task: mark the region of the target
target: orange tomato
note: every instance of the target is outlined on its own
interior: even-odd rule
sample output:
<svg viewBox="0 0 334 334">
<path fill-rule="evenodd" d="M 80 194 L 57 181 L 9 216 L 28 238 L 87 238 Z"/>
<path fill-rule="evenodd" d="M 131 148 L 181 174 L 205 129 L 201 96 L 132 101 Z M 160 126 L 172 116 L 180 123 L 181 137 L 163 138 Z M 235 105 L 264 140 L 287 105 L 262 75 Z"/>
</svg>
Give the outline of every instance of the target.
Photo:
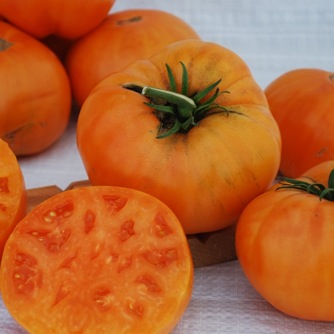
<svg viewBox="0 0 334 334">
<path fill-rule="evenodd" d="M 170 13 L 158 10 L 148 9 L 131 9 L 118 12 L 110 13 L 108 17 L 95 29 L 75 42 L 68 52 L 66 63 L 72 86 L 73 93 L 78 105 L 82 105 L 92 88 L 108 75 L 121 69 L 136 60 L 141 59 L 145 59 L 152 55 L 168 44 L 181 40 L 191 38 L 200 38 L 194 29 L 181 19 Z"/>
<path fill-rule="evenodd" d="M 27 1 L 23 0 L 0 0 L 0 17 L 2 16 L 10 22 L 21 29 L 37 38 L 42 38 L 52 34 L 65 38 L 77 38 L 86 34 L 95 27 L 105 18 L 116 0 L 50 0 L 46 1 L 42 0 L 31 0 Z"/>
<path fill-rule="evenodd" d="M 166 334 L 171 332 L 180 319 L 190 300 L 193 283 L 193 265 L 188 243 L 178 219 L 168 207 L 152 196 L 131 189 L 112 187 L 88 187 L 66 191 L 54 196 L 37 206 L 19 223 L 7 242 L 4 252 L 1 270 L 1 285 L 3 301 L 11 314 L 29 333 L 41 334 L 50 333 L 87 333 L 94 334 L 149 333 Z"/>
<path fill-rule="evenodd" d="M 327 161 L 314 166 L 297 179 L 276 184 L 268 191 L 254 199 L 243 211 L 237 224 L 236 233 L 236 250 L 241 266 L 254 288 L 270 303 L 279 310 L 291 316 L 307 320 L 334 321 L 334 242 L 334 226 L 333 222 L 334 208 L 334 161 Z"/>
<path fill-rule="evenodd" d="M 254 80 L 248 67 L 238 55 L 220 45 L 199 40 L 185 40 L 171 44 L 149 59 L 135 62 L 122 70 L 110 75 L 96 86 L 84 103 L 80 112 L 77 127 L 77 138 L 78 148 L 90 180 L 95 185 L 117 185 L 137 189 L 151 194 L 163 201 L 175 212 L 187 234 L 219 230 L 234 223 L 247 203 L 268 188 L 276 177 L 280 159 L 280 136 L 278 127 L 270 112 L 264 93 Z M 162 92 L 169 97 L 151 97 L 143 95 L 143 87 L 158 88 L 157 93 Z M 166 68 L 166 63 L 173 74 L 173 79 Z M 208 94 L 202 94 L 208 87 L 210 87 Z"/>
<path fill-rule="evenodd" d="M 18 222 L 25 216 L 27 209 L 27 203 L 24 178 L 16 157 L 6 142 L 0 139 L 0 258 L 1 258 L 4 246 L 10 234 Z"/>
<path fill-rule="evenodd" d="M 334 119 L 332 111 L 334 103 L 334 73 L 323 70 L 311 68 L 303 68 L 290 71 L 277 78 L 264 90 L 272 113 L 279 125 L 282 137 L 282 155 L 280 169 L 281 173 L 290 177 L 297 177 L 306 170 L 324 161 L 334 159 L 334 140 L 331 133 L 334 123 Z"/>
<path fill-rule="evenodd" d="M 0 89 L 1 93 L 0 110 L 0 138 L 6 141 L 17 156 L 38 153 L 52 145 L 62 134 L 67 126 L 71 110 L 71 92 L 69 80 L 64 67 L 54 53 L 37 40 L 8 23 L 0 22 Z"/>
</svg>

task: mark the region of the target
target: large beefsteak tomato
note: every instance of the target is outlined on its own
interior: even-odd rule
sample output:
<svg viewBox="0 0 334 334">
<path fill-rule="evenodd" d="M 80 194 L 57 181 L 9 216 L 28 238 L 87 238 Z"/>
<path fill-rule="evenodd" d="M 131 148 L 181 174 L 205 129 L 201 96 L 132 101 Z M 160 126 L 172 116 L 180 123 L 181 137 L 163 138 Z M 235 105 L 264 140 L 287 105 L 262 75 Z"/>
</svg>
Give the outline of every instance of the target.
<svg viewBox="0 0 334 334">
<path fill-rule="evenodd" d="M 98 27 L 86 35 L 79 39 L 70 47 L 66 61 L 68 71 L 72 86 L 73 94 L 80 107 L 92 88 L 108 75 L 121 69 L 134 61 L 141 59 L 146 59 L 167 45 L 180 40 L 199 37 L 193 28 L 182 19 L 170 13 L 164 11 L 151 9 L 130 9 L 121 11 L 110 13 Z"/>
<path fill-rule="evenodd" d="M 271 111 L 277 122 L 280 128 L 282 139 L 282 153 L 280 170 L 283 175 L 290 177 L 297 177 L 306 170 L 324 161 L 334 159 L 334 139 L 331 132 L 334 127 L 333 107 L 334 103 L 334 73 L 319 69 L 311 68 L 301 68 L 284 73 L 270 84 L 265 91 Z"/>
<path fill-rule="evenodd" d="M 29 333 L 40 334 L 52 333 L 71 334 L 77 333 L 106 334 L 139 333 L 168 334 L 177 324 L 190 301 L 193 284 L 193 267 L 191 255 L 183 229 L 175 214 L 163 203 L 150 195 L 131 189 L 112 187 L 86 187 L 66 191 L 50 198 L 36 207 L 18 224 L 6 243 L 1 268 L 1 282 L 2 298 L 10 313 Z"/>
<path fill-rule="evenodd" d="M 0 108 L 0 138 L 6 141 L 17 156 L 37 153 L 47 148 L 61 136 L 67 126 L 71 110 L 71 102 L 72 98 L 69 80 L 64 67 L 54 53 L 39 41 L 8 23 L 0 20 L 0 89 L 1 93 Z"/>
<path fill-rule="evenodd" d="M 47 0 L 31 0 L 27 1 L 23 0 L 0 0 L 0 15 L 16 26 L 37 38 L 42 38 L 50 35 L 54 35 L 70 39 L 77 38 L 86 34 L 94 28 L 105 18 L 116 0 Z"/>
<path fill-rule="evenodd" d="M 268 302 L 281 311 L 291 316 L 308 320 L 334 321 L 334 224 L 333 220 L 334 212 L 334 161 L 327 161 L 314 166 L 297 179 L 291 179 L 275 185 L 268 191 L 254 199 L 243 211 L 237 224 L 236 233 L 236 250 L 241 265 L 246 275 L 254 287 Z"/>
<path fill-rule="evenodd" d="M 278 127 L 270 112 L 264 93 L 255 81 L 248 67 L 240 57 L 230 50 L 218 44 L 196 40 L 185 40 L 171 44 L 147 60 L 138 61 L 104 79 L 91 93 L 84 103 L 79 115 L 77 130 L 77 144 L 91 183 L 95 185 L 118 185 L 138 189 L 151 194 L 163 201 L 176 213 L 187 233 L 214 231 L 233 224 L 248 202 L 268 188 L 276 176 L 280 159 L 280 135 Z"/>
</svg>

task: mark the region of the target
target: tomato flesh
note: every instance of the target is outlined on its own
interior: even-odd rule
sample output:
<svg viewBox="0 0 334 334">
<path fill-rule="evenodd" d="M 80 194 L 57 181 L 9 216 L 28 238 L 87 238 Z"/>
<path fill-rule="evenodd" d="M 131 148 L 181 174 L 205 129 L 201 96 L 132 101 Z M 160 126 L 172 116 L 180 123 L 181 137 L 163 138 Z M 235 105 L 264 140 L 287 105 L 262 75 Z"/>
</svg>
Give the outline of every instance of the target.
<svg viewBox="0 0 334 334">
<path fill-rule="evenodd" d="M 12 316 L 29 332 L 40 333 L 169 333 L 179 321 L 190 300 L 193 282 L 193 265 L 186 237 L 178 220 L 170 209 L 154 197 L 131 189 L 104 186 L 75 189 L 67 191 L 55 196 L 36 207 L 19 223 L 9 239 L 5 249 L 3 264 L 1 269 L 3 300 Z"/>
</svg>

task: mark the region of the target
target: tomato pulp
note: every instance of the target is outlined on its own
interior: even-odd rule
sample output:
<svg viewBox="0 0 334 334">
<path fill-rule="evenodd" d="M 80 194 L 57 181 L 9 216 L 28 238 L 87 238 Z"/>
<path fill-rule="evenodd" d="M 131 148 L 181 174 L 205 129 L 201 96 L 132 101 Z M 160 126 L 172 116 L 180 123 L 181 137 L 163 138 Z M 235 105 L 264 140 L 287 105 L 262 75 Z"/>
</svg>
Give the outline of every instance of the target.
<svg viewBox="0 0 334 334">
<path fill-rule="evenodd" d="M 19 223 L 6 244 L 1 271 L 3 300 L 12 316 L 29 332 L 35 333 L 169 333 L 180 319 L 190 300 L 193 281 L 193 266 L 190 252 L 185 235 L 179 222 L 171 210 L 156 198 L 141 192 L 125 188 L 103 186 L 68 190 L 49 199 L 35 208 Z"/>
</svg>

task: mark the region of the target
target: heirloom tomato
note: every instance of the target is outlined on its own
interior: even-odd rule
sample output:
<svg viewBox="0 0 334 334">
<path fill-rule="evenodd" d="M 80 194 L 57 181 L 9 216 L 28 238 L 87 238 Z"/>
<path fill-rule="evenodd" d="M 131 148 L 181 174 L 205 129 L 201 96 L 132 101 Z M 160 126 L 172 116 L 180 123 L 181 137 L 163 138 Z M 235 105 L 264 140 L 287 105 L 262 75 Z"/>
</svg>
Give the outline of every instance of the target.
<svg viewBox="0 0 334 334">
<path fill-rule="evenodd" d="M 283 175 L 290 177 L 297 177 L 306 170 L 324 161 L 334 159 L 334 140 L 331 132 L 334 126 L 333 108 L 334 102 L 334 73 L 319 69 L 309 68 L 302 68 L 287 72 L 272 82 L 265 90 L 265 91 L 271 111 L 277 122 L 280 128 L 282 139 L 282 153 L 280 170 Z"/>
<path fill-rule="evenodd" d="M 334 321 L 334 224 L 333 220 L 334 212 L 334 161 L 327 161 L 314 166 L 297 179 L 287 178 L 273 186 L 270 190 L 255 198 L 243 211 L 237 224 L 236 233 L 236 250 L 241 266 L 252 285 L 266 300 L 279 310 L 291 316 L 308 320 Z"/>
<path fill-rule="evenodd" d="M 27 209 L 27 205 L 25 185 L 24 178 L 20 167 L 16 157 L 6 142 L 0 139 L 0 259 L 2 255 L 4 246 L 10 234 L 18 222 L 25 216 Z"/>
<path fill-rule="evenodd" d="M 79 115 L 77 130 L 77 140 L 78 148 L 91 183 L 95 185 L 115 185 L 138 189 L 151 194 L 166 203 L 178 216 L 187 234 L 219 230 L 233 224 L 247 203 L 270 186 L 276 175 L 280 159 L 280 136 L 278 127 L 270 112 L 264 93 L 255 81 L 248 67 L 240 57 L 230 50 L 218 44 L 196 40 L 185 40 L 171 44 L 148 59 L 135 62 L 118 72 L 110 75 L 94 88 L 83 105 Z"/>
<path fill-rule="evenodd" d="M 199 37 L 192 27 L 183 20 L 172 14 L 164 11 L 149 9 L 130 9 L 112 13 L 95 29 L 75 42 L 69 51 L 67 58 L 67 68 L 72 85 L 73 94 L 80 107 L 88 95 L 92 88 L 108 75 L 139 59 L 145 59 L 152 55 L 165 46 L 172 43 L 180 40 Z"/>
<path fill-rule="evenodd" d="M 34 208 L 16 227 L 6 243 L 1 269 L 1 279 L 2 297 L 7 308 L 14 318 L 30 333 L 40 334 L 49 333 L 75 333 L 106 334 L 137 333 L 166 334 L 171 332 L 178 322 L 190 301 L 193 283 L 193 264 L 186 237 L 180 223 L 172 211 L 159 200 L 147 194 L 131 189 L 112 187 L 84 187 L 63 192 L 50 198 Z"/>
<path fill-rule="evenodd" d="M 0 89 L 1 93 L 0 108 L 0 138 L 6 141 L 17 156 L 37 153 L 47 148 L 59 138 L 67 126 L 71 110 L 71 92 L 69 80 L 64 67 L 54 53 L 39 41 L 8 23 L 0 22 Z"/>
<path fill-rule="evenodd" d="M 86 34 L 100 23 L 108 14 L 113 5 L 115 0 L 47 0 L 49 1 L 41 0 L 0 0 L 0 15 L 16 26 L 35 37 L 42 38 L 51 35 L 55 35 L 66 38 L 77 38 Z"/>
</svg>

